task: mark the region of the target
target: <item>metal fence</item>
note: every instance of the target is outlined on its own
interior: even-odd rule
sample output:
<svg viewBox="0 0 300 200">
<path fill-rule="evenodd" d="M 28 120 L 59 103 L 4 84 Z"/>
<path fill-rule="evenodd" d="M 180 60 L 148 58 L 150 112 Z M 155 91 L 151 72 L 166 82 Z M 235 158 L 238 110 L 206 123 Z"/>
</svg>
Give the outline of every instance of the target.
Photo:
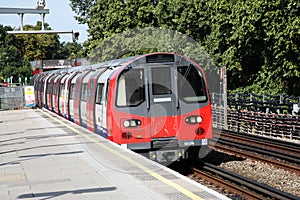
<svg viewBox="0 0 300 200">
<path fill-rule="evenodd" d="M 228 129 L 239 132 L 269 136 L 280 138 L 284 138 L 291 139 L 300 140 L 300 115 L 282 114 L 277 114 L 258 112 L 244 110 L 228 109 Z"/>
<path fill-rule="evenodd" d="M 15 109 L 22 109 L 24 106 L 24 96 L 23 87 L 21 84 L 17 83 L 18 84 L 0 84 L 0 110 Z"/>
<path fill-rule="evenodd" d="M 284 138 L 300 140 L 300 117 L 299 113 L 300 101 L 300 97 L 294 97 L 283 95 L 274 96 L 270 95 L 240 94 L 230 94 L 227 99 L 228 103 L 226 107 L 222 103 L 223 94 L 216 94 L 211 94 L 212 100 L 213 124 L 214 128 L 222 128 L 239 132 L 269 136 L 280 138 Z"/>
<path fill-rule="evenodd" d="M 279 95 L 272 95 L 264 94 L 266 95 L 246 94 L 241 94 L 237 93 L 235 94 L 228 94 L 228 104 L 229 108 L 233 108 L 239 110 L 257 111 L 265 113 L 287 114 L 291 114 L 295 115 L 299 114 L 300 100 L 300 95 L 299 97 L 284 95 L 285 94 Z"/>
<path fill-rule="evenodd" d="M 223 94 L 215 93 L 211 93 L 211 99 L 212 111 L 212 115 L 213 127 L 215 128 L 222 129 L 226 129 L 227 127 L 227 121 L 226 116 L 227 116 L 226 112 L 227 106 L 224 106 L 225 102 L 224 101 Z"/>
</svg>

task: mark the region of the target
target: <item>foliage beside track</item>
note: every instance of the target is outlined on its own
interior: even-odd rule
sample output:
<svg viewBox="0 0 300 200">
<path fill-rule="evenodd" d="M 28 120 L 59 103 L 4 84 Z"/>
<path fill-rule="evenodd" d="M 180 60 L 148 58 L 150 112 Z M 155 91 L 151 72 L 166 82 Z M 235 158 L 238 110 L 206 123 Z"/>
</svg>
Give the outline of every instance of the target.
<svg viewBox="0 0 300 200">
<path fill-rule="evenodd" d="M 17 82 L 19 76 L 23 81 L 26 76 L 28 78 L 32 76 L 32 69 L 29 61 L 38 60 L 56 59 L 60 59 L 80 57 L 84 56 L 80 51 L 82 48 L 81 44 L 75 43 L 60 43 L 58 35 L 53 34 L 49 35 L 43 34 L 32 35 L 34 34 L 20 35 L 10 35 L 6 32 L 14 30 L 12 27 L 0 25 L 0 83 L 12 76 L 14 77 L 14 82 Z M 24 25 L 24 30 L 41 30 L 41 22 L 37 22 L 36 26 L 28 25 Z M 48 24 L 45 24 L 45 29 L 51 30 Z"/>
<path fill-rule="evenodd" d="M 83 2 L 79 0 L 71 0 L 71 6 L 77 15 L 77 20 L 82 23 L 87 24 L 90 37 L 85 46 L 88 52 L 108 38 L 117 33 L 121 33 L 130 29 L 148 27 L 160 27 L 178 31 L 191 37 L 199 43 L 213 58 L 217 66 L 227 66 L 228 70 L 229 89 L 234 91 L 260 94 L 264 93 L 275 94 L 285 93 L 300 96 L 300 71 L 299 67 L 300 59 L 299 51 L 300 29 L 300 5 L 297 1 L 291 0 L 284 1 L 280 0 L 269 1 L 255 0 L 251 1 L 233 0 L 193 0 L 189 1 L 181 0 L 116 0 L 99 1 L 91 0 Z M 146 53 L 154 49 L 143 49 L 141 53 Z"/>
</svg>

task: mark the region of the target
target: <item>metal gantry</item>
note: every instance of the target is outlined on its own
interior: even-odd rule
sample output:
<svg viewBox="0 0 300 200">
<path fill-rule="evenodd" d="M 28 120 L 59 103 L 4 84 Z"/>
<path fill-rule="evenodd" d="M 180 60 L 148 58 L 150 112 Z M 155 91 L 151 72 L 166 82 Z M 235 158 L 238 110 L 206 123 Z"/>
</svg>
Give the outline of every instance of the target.
<svg viewBox="0 0 300 200">
<path fill-rule="evenodd" d="M 20 31 L 8 31 L 8 34 L 72 34 L 72 41 L 75 42 L 77 41 L 79 36 L 79 32 L 74 32 L 73 30 L 69 31 L 60 31 L 48 30 L 44 30 L 45 16 L 45 15 L 50 13 L 49 9 L 44 9 L 44 8 L 46 4 L 45 0 L 39 0 L 35 9 L 27 8 L 0 8 L 0 14 L 18 14 L 20 17 L 21 26 L 20 27 Z M 41 15 L 42 21 L 42 30 L 32 31 L 33 30 L 25 31 L 23 30 L 24 22 L 23 24 L 24 18 L 24 14 L 37 14 Z"/>
</svg>

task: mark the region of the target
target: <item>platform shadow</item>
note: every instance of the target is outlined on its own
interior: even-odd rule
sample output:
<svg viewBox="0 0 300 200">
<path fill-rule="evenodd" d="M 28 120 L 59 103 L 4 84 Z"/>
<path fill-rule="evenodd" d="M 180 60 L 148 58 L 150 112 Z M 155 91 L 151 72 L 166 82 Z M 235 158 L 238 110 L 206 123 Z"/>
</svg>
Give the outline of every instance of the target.
<svg viewBox="0 0 300 200">
<path fill-rule="evenodd" d="M 208 155 L 204 158 L 202 160 L 206 162 L 208 162 L 215 165 L 222 165 L 220 164 L 225 163 L 233 161 L 243 161 L 246 159 L 241 157 L 240 157 L 217 151 L 213 149 L 212 148 Z"/>
<path fill-rule="evenodd" d="M 93 193 L 102 192 L 113 191 L 117 189 L 116 187 L 105 187 L 103 188 L 97 188 L 83 189 L 75 190 L 57 191 L 49 192 L 37 193 L 33 193 L 23 194 L 17 197 L 17 199 L 25 199 L 38 198 L 42 200 L 45 200 L 58 197 L 58 196 L 62 196 L 66 194 L 78 194 Z"/>
</svg>

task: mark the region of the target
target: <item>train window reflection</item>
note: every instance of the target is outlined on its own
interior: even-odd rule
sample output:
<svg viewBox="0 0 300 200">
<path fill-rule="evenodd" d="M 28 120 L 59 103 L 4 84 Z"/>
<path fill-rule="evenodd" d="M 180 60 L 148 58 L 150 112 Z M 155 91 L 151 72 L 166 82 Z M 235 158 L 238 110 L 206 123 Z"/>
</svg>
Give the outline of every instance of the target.
<svg viewBox="0 0 300 200">
<path fill-rule="evenodd" d="M 153 95 L 161 95 L 170 94 L 172 93 L 170 87 L 171 89 L 171 81 L 170 68 L 168 67 L 161 67 L 157 68 L 152 68 L 152 91 Z"/>
<path fill-rule="evenodd" d="M 98 83 L 97 87 L 96 96 L 96 104 L 102 104 L 102 96 L 104 84 L 102 83 Z"/>
<path fill-rule="evenodd" d="M 69 97 L 70 100 L 74 98 L 74 84 L 73 82 L 70 86 L 70 90 Z"/>
<path fill-rule="evenodd" d="M 187 66 L 178 66 L 177 70 L 178 72 L 178 98 L 186 102 L 205 102 L 207 101 L 207 97 L 205 87 L 206 89 L 204 82 L 202 73 L 198 70 L 197 70 L 195 66 L 191 65 Z"/>
<path fill-rule="evenodd" d="M 136 106 L 145 101 L 145 94 L 144 77 L 144 73 L 143 69 L 131 69 L 129 70 L 125 70 L 120 74 L 117 85 L 117 94 L 116 105 L 119 106 Z"/>
<path fill-rule="evenodd" d="M 87 99 L 87 93 L 88 85 L 89 84 L 85 83 L 82 85 L 81 96 L 81 101 L 86 101 Z"/>
</svg>

